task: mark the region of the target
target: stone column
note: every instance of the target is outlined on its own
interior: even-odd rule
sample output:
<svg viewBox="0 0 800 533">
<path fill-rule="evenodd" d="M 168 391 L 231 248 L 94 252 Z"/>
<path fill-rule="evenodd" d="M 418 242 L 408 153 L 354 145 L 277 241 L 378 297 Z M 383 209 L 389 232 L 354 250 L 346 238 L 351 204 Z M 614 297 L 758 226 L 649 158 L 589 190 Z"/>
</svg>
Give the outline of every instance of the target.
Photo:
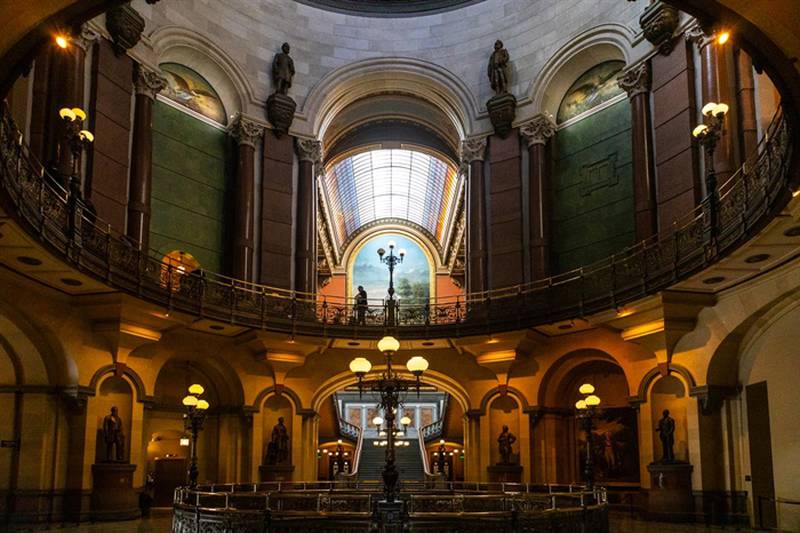
<svg viewBox="0 0 800 533">
<path fill-rule="evenodd" d="M 556 131 L 555 123 L 550 115 L 539 114 L 520 127 L 520 134 L 527 140 L 529 160 L 529 219 L 530 239 L 529 248 L 531 281 L 546 278 L 550 273 L 550 237 L 551 167 L 548 158 L 547 143 Z"/>
<path fill-rule="evenodd" d="M 658 230 L 652 125 L 650 102 L 651 73 L 648 62 L 643 62 L 622 72 L 618 80 L 619 86 L 628 93 L 631 109 L 632 156 L 634 187 L 635 223 L 636 241 L 643 241 L 656 234 Z"/>
<path fill-rule="evenodd" d="M 313 139 L 303 139 L 297 138 L 296 147 L 300 161 L 296 199 L 296 205 L 295 276 L 294 287 L 296 291 L 312 293 L 316 291 L 316 263 L 317 259 L 316 244 L 317 240 L 316 223 L 316 176 L 315 169 L 321 163 L 321 143 Z"/>
<path fill-rule="evenodd" d="M 160 73 L 138 64 L 135 73 L 135 102 L 131 156 L 132 154 L 129 187 L 128 212 L 126 235 L 141 245 L 141 249 L 147 251 L 149 242 L 150 206 L 152 175 L 152 124 L 153 102 L 157 93 L 166 88 L 166 80 Z"/>
<path fill-rule="evenodd" d="M 234 190 L 232 268 L 232 276 L 237 279 L 250 282 L 255 281 L 253 260 L 254 252 L 254 191 L 255 147 L 263 135 L 264 131 L 263 127 L 253 120 L 239 114 L 230 125 L 229 133 L 236 143 L 238 148 Z"/>
<path fill-rule="evenodd" d="M 701 57 L 700 77 L 702 100 L 699 104 L 700 109 L 708 102 L 724 103 L 728 104 L 730 109 L 725 119 L 720 139 L 716 146 L 714 157 L 714 164 L 718 185 L 724 183 L 733 173 L 737 167 L 738 144 L 736 127 L 738 122 L 737 101 L 735 90 L 734 73 L 735 68 L 731 42 L 720 44 L 716 41 L 716 35 L 708 35 L 698 24 L 686 32 L 687 38 L 697 46 Z"/>
<path fill-rule="evenodd" d="M 486 197 L 483 169 L 483 163 L 487 142 L 486 137 L 469 139 L 462 142 L 461 151 L 462 164 L 468 165 L 467 194 L 467 236 L 466 240 L 468 259 L 466 273 L 468 293 L 482 292 L 488 289 L 487 257 L 488 259 L 487 240 Z"/>
<path fill-rule="evenodd" d="M 755 101 L 755 82 L 751 57 L 743 50 L 739 49 L 736 53 L 736 69 L 737 91 L 739 110 L 739 127 L 741 134 L 742 160 L 744 160 L 756 152 L 758 144 L 758 120 Z"/>
</svg>

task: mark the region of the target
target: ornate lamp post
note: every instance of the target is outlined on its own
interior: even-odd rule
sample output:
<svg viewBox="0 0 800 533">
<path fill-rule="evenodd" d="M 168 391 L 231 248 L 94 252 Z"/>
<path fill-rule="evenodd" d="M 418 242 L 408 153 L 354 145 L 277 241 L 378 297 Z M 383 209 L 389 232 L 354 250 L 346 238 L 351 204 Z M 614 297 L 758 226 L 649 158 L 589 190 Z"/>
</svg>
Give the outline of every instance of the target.
<svg viewBox="0 0 800 533">
<path fill-rule="evenodd" d="M 595 387 L 588 382 L 580 386 L 579 391 L 584 397 L 576 402 L 577 417 L 581 420 L 583 429 L 586 435 L 586 455 L 584 469 L 587 489 L 592 490 L 594 487 L 594 464 L 592 452 L 593 442 L 593 437 L 592 432 L 594 428 L 593 421 L 597 408 L 601 402 L 599 396 L 595 395 Z"/>
<path fill-rule="evenodd" d="M 706 179 L 706 185 L 709 210 L 709 225 L 708 229 L 709 241 L 709 254 L 716 255 L 719 226 L 719 197 L 714 161 L 714 153 L 718 142 L 721 136 L 725 117 L 729 109 L 728 104 L 709 102 L 702 109 L 702 113 L 705 118 L 705 123 L 697 125 L 692 132 L 693 137 L 702 145 L 705 151 L 707 164 Z"/>
<path fill-rule="evenodd" d="M 358 378 L 359 394 L 366 388 L 380 395 L 380 405 L 386 418 L 374 417 L 373 422 L 378 428 L 385 423 L 386 433 L 386 442 L 385 463 L 382 475 L 385 501 L 390 504 L 395 501 L 399 476 L 395 463 L 396 414 L 400 406 L 400 395 L 412 388 L 416 389 L 419 395 L 420 377 L 428 367 L 428 362 L 421 356 L 412 357 L 405 366 L 415 377 L 415 381 L 403 379 L 394 369 L 392 358 L 399 349 L 400 345 L 399 341 L 393 337 L 388 336 L 381 339 L 378 343 L 378 348 L 385 356 L 386 368 L 377 379 L 364 380 L 365 375 L 371 370 L 372 364 L 365 358 L 361 357 L 353 359 L 348 367 Z M 400 421 L 406 425 L 405 417 Z"/>
<path fill-rule="evenodd" d="M 74 108 L 70 109 L 65 107 L 59 111 L 59 115 L 65 123 L 65 132 L 64 143 L 61 149 L 69 149 L 70 154 L 69 165 L 65 165 L 62 169 L 64 172 L 69 171 L 69 181 L 68 186 L 70 195 L 77 198 L 81 197 L 80 163 L 83 150 L 89 146 L 94 140 L 94 135 L 89 131 L 82 128 L 83 122 L 87 119 L 87 114 L 81 108 Z M 64 154 L 60 154 L 59 161 L 67 161 Z"/>
<path fill-rule="evenodd" d="M 403 262 L 404 257 L 406 253 L 405 249 L 400 249 L 397 256 L 393 253 L 396 245 L 391 239 L 388 243 L 389 252 L 386 256 L 386 252 L 383 248 L 379 248 L 377 252 L 381 262 L 387 265 L 389 270 L 389 285 L 388 292 L 389 296 L 387 314 L 387 324 L 393 327 L 396 323 L 396 302 L 394 296 L 395 292 L 393 284 L 393 274 L 395 266 Z"/>
<path fill-rule="evenodd" d="M 191 432 L 191 458 L 190 467 L 188 472 L 189 482 L 189 486 L 194 489 L 197 485 L 197 480 L 199 473 L 197 462 L 197 440 L 198 434 L 202 429 L 203 424 L 206 415 L 206 411 L 210 405 L 206 400 L 198 398 L 204 393 L 204 388 L 198 384 L 193 384 L 188 389 L 188 394 L 182 400 L 183 405 L 187 407 L 187 412 L 184 416 L 185 429 Z"/>
</svg>

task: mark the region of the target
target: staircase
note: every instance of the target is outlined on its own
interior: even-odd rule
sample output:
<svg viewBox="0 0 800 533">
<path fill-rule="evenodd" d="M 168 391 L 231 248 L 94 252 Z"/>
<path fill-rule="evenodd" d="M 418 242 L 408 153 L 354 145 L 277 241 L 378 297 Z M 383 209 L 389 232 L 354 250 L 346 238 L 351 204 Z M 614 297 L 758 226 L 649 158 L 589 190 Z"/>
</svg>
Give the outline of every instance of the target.
<svg viewBox="0 0 800 533">
<path fill-rule="evenodd" d="M 359 480 L 381 480 L 381 473 L 383 469 L 385 460 L 385 447 L 375 446 L 372 440 L 365 440 L 359 461 L 358 476 Z M 396 452 L 396 466 L 399 472 L 401 481 L 408 480 L 424 480 L 423 464 L 419 448 L 413 441 L 411 446 L 395 448 Z"/>
</svg>

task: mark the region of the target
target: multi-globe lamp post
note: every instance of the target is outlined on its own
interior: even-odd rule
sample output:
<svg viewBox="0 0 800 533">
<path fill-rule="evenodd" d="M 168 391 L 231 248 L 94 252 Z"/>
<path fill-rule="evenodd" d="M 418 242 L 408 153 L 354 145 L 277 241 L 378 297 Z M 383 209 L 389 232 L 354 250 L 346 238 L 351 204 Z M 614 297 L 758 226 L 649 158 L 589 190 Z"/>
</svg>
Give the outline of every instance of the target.
<svg viewBox="0 0 800 533">
<path fill-rule="evenodd" d="M 577 417 L 581 420 L 583 429 L 586 436 L 586 453 L 584 469 L 586 484 L 588 490 L 593 490 L 594 486 L 594 465 L 592 449 L 593 447 L 593 436 L 592 432 L 594 428 L 593 418 L 596 414 L 597 408 L 601 402 L 600 397 L 595 394 L 595 388 L 592 384 L 584 383 L 579 388 L 579 392 L 583 397 L 577 401 L 575 405 L 577 413 Z"/>
<path fill-rule="evenodd" d="M 420 378 L 428 368 L 428 361 L 420 356 L 411 357 L 406 364 L 407 370 L 415 377 L 414 381 L 402 378 L 394 368 L 392 359 L 401 346 L 395 337 L 387 336 L 378 341 L 378 349 L 385 355 L 386 367 L 376 379 L 364 379 L 373 367 L 370 361 L 363 357 L 357 357 L 350 362 L 349 368 L 358 378 L 359 393 L 366 389 L 379 394 L 381 407 L 385 418 L 378 416 L 372 420 L 380 432 L 385 423 L 386 442 L 385 461 L 382 477 L 386 502 L 391 503 L 395 501 L 399 478 L 399 474 L 396 467 L 395 442 L 399 432 L 395 424 L 396 416 L 401 403 L 400 395 L 414 388 L 419 396 Z M 403 426 L 403 435 L 412 419 L 404 416 L 400 421 Z"/>
<path fill-rule="evenodd" d="M 705 151 L 707 164 L 706 169 L 706 185 L 709 211 L 708 230 L 710 247 L 709 252 L 715 255 L 717 246 L 719 215 L 719 196 L 716 173 L 714 165 L 714 152 L 723 132 L 724 119 L 729 110 L 729 106 L 724 103 L 708 102 L 701 110 L 704 117 L 704 123 L 697 125 L 692 132 L 693 137 L 702 145 Z"/>
<path fill-rule="evenodd" d="M 395 291 L 393 283 L 393 276 L 395 267 L 403 262 L 406 252 L 404 249 L 400 249 L 396 256 L 394 252 L 396 244 L 392 239 L 388 243 L 389 252 L 387 254 L 384 248 L 379 248 L 377 251 L 381 262 L 387 265 L 389 270 L 389 285 L 388 292 L 389 298 L 387 304 L 387 324 L 393 327 L 396 323 L 396 302 L 394 297 Z"/>
<path fill-rule="evenodd" d="M 199 397 L 204 393 L 204 388 L 198 384 L 194 384 L 188 387 L 188 393 L 182 400 L 183 405 L 188 409 L 184 416 L 184 421 L 185 429 L 191 432 L 191 452 L 190 467 L 188 473 L 190 488 L 196 488 L 199 471 L 197 464 L 197 437 L 202 428 L 206 416 L 206 412 L 210 405 L 208 401 Z"/>
</svg>

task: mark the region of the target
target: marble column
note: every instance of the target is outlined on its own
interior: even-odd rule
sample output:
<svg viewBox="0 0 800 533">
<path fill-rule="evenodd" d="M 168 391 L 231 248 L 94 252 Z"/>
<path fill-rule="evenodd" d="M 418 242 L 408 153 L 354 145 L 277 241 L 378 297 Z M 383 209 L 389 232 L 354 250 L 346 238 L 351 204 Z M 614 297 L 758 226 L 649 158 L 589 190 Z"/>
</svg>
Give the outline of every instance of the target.
<svg viewBox="0 0 800 533">
<path fill-rule="evenodd" d="M 737 91 L 739 110 L 739 127 L 741 134 L 742 158 L 745 159 L 755 153 L 758 145 L 758 120 L 756 106 L 755 82 L 752 61 L 749 55 L 743 50 L 739 49 L 736 53 L 736 69 Z"/>
<path fill-rule="evenodd" d="M 152 177 L 152 124 L 153 104 L 156 94 L 166 87 L 166 79 L 158 72 L 138 64 L 135 73 L 135 102 L 132 141 L 130 179 L 129 183 L 128 214 L 126 229 L 127 236 L 140 245 L 142 250 L 148 250 L 149 240 L 150 204 Z"/>
<path fill-rule="evenodd" d="M 520 126 L 520 133 L 525 139 L 528 145 L 529 177 L 529 224 L 530 236 L 529 249 L 531 281 L 543 279 L 550 275 L 550 236 L 551 166 L 548 159 L 547 145 L 549 140 L 556 132 L 556 127 L 552 117 L 544 114 L 539 114 L 524 124 Z"/>
<path fill-rule="evenodd" d="M 714 34 L 709 35 L 697 24 L 687 31 L 687 38 L 697 46 L 701 57 L 700 77 L 702 100 L 699 104 L 700 108 L 707 103 L 712 102 L 729 104 L 730 109 L 725 119 L 720 139 L 714 153 L 714 165 L 718 184 L 723 184 L 737 168 L 738 138 L 736 129 L 738 121 L 737 104 L 734 75 L 735 68 L 731 41 L 719 45 Z"/>
<path fill-rule="evenodd" d="M 487 143 L 486 137 L 463 140 L 461 148 L 461 155 L 462 163 L 468 166 L 467 191 L 467 236 L 466 240 L 468 259 L 466 273 L 468 293 L 482 292 L 488 289 L 487 257 L 488 259 L 487 240 L 486 196 L 483 165 Z"/>
<path fill-rule="evenodd" d="M 254 268 L 254 192 L 255 150 L 256 144 L 262 138 L 264 131 L 263 127 L 253 120 L 239 114 L 230 125 L 229 133 L 236 143 L 238 152 L 234 188 L 233 238 L 232 255 L 232 276 L 237 279 L 249 282 L 255 281 Z"/>
<path fill-rule="evenodd" d="M 313 139 L 305 139 L 297 138 L 296 147 L 299 158 L 299 171 L 296 195 L 296 209 L 295 274 L 294 287 L 296 291 L 301 292 L 312 293 L 316 291 L 316 267 L 317 255 L 316 208 L 317 204 L 316 191 L 316 170 L 321 162 L 321 143 Z"/>
<path fill-rule="evenodd" d="M 618 84 L 628 94 L 631 110 L 631 128 L 635 221 L 636 241 L 644 241 L 658 232 L 655 174 L 654 167 L 654 154 L 650 100 L 651 75 L 649 63 L 643 62 L 624 71 L 618 78 Z"/>
</svg>

